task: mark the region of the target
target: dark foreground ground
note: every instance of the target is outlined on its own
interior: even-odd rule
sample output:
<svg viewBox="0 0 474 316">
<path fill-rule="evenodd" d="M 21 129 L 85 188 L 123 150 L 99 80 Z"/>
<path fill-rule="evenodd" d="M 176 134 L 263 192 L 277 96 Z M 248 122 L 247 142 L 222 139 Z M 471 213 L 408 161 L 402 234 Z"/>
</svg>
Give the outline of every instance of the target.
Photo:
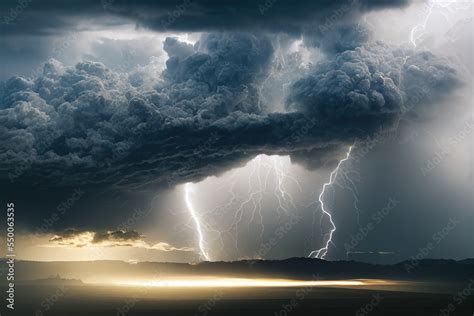
<svg viewBox="0 0 474 316">
<path fill-rule="evenodd" d="M 444 285 L 430 286 L 432 285 L 414 285 L 385 288 L 380 286 L 372 289 L 330 288 L 269 288 L 237 289 L 221 288 L 187 289 L 183 288 L 165 289 L 145 287 L 116 287 L 87 285 L 81 286 L 19 285 L 16 289 L 15 311 L 2 312 L 1 315 L 57 315 L 61 316 L 72 315 L 197 315 L 268 315 L 277 316 L 300 315 L 467 315 L 474 316 L 474 292 L 464 291 L 462 284 L 448 286 Z M 430 288 L 432 293 L 426 293 Z"/>
<path fill-rule="evenodd" d="M 442 316 L 463 315 L 474 316 L 474 259 L 456 260 L 426 259 L 414 262 L 407 261 L 392 265 L 377 265 L 352 261 L 329 261 L 305 258 L 292 258 L 283 260 L 259 260 L 228 262 L 204 262 L 196 264 L 146 262 L 134 264 L 118 261 L 56 262 L 16 261 L 15 280 L 15 311 L 5 310 L 6 278 L 0 278 L 0 290 L 3 294 L 0 306 L 0 315 L 32 315 L 36 316 L 103 315 L 131 316 L 136 315 L 191 315 L 200 316 L 217 315 L 230 316 L 235 315 L 282 316 L 305 315 L 355 315 L 359 316 L 382 315 L 425 315 Z M 331 287 L 214 288 L 168 288 L 137 286 L 112 286 L 113 282 L 130 280 L 135 281 L 165 280 L 173 277 L 188 278 L 264 278 L 300 280 L 365 280 L 362 285 Z"/>
</svg>

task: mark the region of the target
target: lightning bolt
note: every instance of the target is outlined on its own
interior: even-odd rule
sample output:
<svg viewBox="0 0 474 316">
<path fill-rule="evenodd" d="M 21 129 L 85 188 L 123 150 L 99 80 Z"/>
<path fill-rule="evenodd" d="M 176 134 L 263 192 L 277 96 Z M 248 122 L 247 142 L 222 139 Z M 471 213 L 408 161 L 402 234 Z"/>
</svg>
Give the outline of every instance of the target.
<svg viewBox="0 0 474 316">
<path fill-rule="evenodd" d="M 301 185 L 295 178 L 291 176 L 283 170 L 282 165 L 282 161 L 276 156 L 272 156 L 272 167 L 276 177 L 277 184 L 275 187 L 274 194 L 278 201 L 279 209 L 281 209 L 287 214 L 289 214 L 289 208 L 290 206 L 296 209 L 296 205 L 292 196 L 289 192 L 285 187 L 285 179 L 291 180 L 295 184 L 296 184 L 300 191 L 302 191 Z"/>
<path fill-rule="evenodd" d="M 286 186 L 289 181 L 296 185 L 301 192 L 303 191 L 299 182 L 284 170 L 283 162 L 285 157 L 259 155 L 250 162 L 250 171 L 248 175 L 242 174 L 247 180 L 248 191 L 243 195 L 248 198 L 240 199 L 234 189 L 237 180 L 231 183 L 229 193 L 231 197 L 230 201 L 206 212 L 199 214 L 191 199 L 193 191 L 191 182 L 185 185 L 185 201 L 196 233 L 201 259 L 211 261 L 208 249 L 210 242 L 219 242 L 222 250 L 226 249 L 224 237 L 233 239 L 235 249 L 240 255 L 239 240 L 239 228 L 244 227 L 250 228 L 250 224 L 256 219 L 260 229 L 260 236 L 262 240 L 265 230 L 262 208 L 262 201 L 265 196 L 273 196 L 276 206 L 276 211 L 279 216 L 290 215 L 292 210 L 296 210 L 298 207 L 291 193 Z M 336 229 L 336 225 L 325 202 L 328 189 L 333 186 L 337 185 L 347 188 L 349 183 L 355 188 L 349 188 L 355 197 L 354 207 L 358 212 L 357 201 L 357 193 L 354 184 L 342 166 L 349 159 L 353 145 L 348 148 L 344 158 L 338 162 L 337 166 L 330 174 L 329 180 L 325 183 L 318 197 L 318 202 L 321 206 L 322 216 L 329 218 L 330 228 L 327 240 L 323 241 L 325 246 L 318 250 L 311 251 L 308 257 L 324 259 L 327 254 Z M 227 210 L 234 209 L 233 222 L 217 229 L 220 225 L 212 223 L 212 219 L 207 216 L 215 217 L 222 209 Z M 231 178 L 236 177 L 238 171 L 234 171 Z M 213 240 L 212 236 L 219 236 Z"/>
<path fill-rule="evenodd" d="M 191 183 L 185 185 L 185 197 L 187 208 L 192 220 L 192 228 L 196 230 L 201 259 L 210 260 L 208 249 L 210 245 L 216 243 L 220 244 L 221 251 L 227 251 L 224 240 L 228 238 L 234 243 L 235 250 L 240 254 L 239 239 L 241 228 L 246 226 L 250 231 L 251 224 L 256 223 L 260 232 L 259 236 L 262 243 L 265 233 L 264 217 L 262 204 L 264 199 L 269 196 L 277 203 L 274 209 L 278 216 L 278 221 L 291 215 L 293 210 L 297 210 L 298 206 L 288 187 L 289 182 L 303 192 L 300 182 L 287 172 L 284 165 L 285 157 L 276 156 L 258 155 L 248 164 L 251 169 L 250 173 L 244 176 L 248 181 L 247 185 L 248 189 L 242 200 L 234 190 L 237 180 L 229 181 L 231 184 L 229 192 L 230 198 L 226 203 L 215 208 L 211 208 L 198 214 L 190 199 Z M 329 182 L 325 184 L 319 198 L 319 202 L 322 206 L 323 216 L 328 216 L 331 224 L 331 228 L 326 246 L 318 251 L 314 251 L 310 255 L 322 258 L 326 256 L 334 232 L 336 228 L 331 215 L 325 207 L 323 200 L 327 187 L 333 185 L 342 163 L 348 159 L 352 146 L 351 146 L 346 158 L 340 161 L 337 167 L 331 174 Z M 284 69 L 286 62 L 280 48 L 277 48 L 277 62 L 280 66 L 271 70 L 266 79 L 264 79 L 258 90 L 258 107 L 263 107 L 263 90 L 267 82 Z M 227 218 L 232 220 L 230 224 L 228 222 L 223 225 L 214 221 L 221 212 L 234 209 L 233 216 Z M 356 198 L 353 206 L 358 210 Z M 351 189 L 355 197 L 357 189 Z M 342 186 L 348 186 L 344 182 Z M 346 176 L 349 181 L 352 181 Z"/>
<path fill-rule="evenodd" d="M 248 186 L 247 199 L 243 200 L 236 208 L 234 221 L 228 229 L 224 230 L 225 233 L 232 233 L 234 237 L 234 241 L 235 249 L 240 253 L 238 242 L 239 240 L 239 231 L 238 227 L 244 222 L 244 213 L 248 210 L 247 206 L 250 205 L 250 218 L 248 221 L 249 224 L 253 222 L 257 215 L 260 228 L 260 233 L 259 235 L 262 242 L 265 232 L 265 226 L 263 222 L 262 203 L 263 198 L 268 194 L 273 194 L 278 204 L 276 211 L 280 219 L 284 214 L 289 216 L 291 209 L 297 209 L 296 204 L 292 195 L 286 187 L 285 182 L 292 181 L 301 190 L 301 186 L 296 179 L 284 171 L 283 161 L 286 157 L 259 155 L 252 160 L 252 170 L 248 179 Z M 271 187 L 270 181 L 272 178 L 275 182 L 272 190 Z M 252 184 L 252 179 L 256 179 L 256 186 Z M 231 191 L 232 196 L 235 197 L 235 193 Z"/>
<path fill-rule="evenodd" d="M 256 223 L 261 243 L 263 241 L 265 233 L 264 217 L 269 214 L 264 214 L 263 200 L 270 196 L 276 204 L 275 211 L 279 219 L 284 216 L 290 216 L 293 210 L 297 210 L 297 204 L 288 187 L 290 183 L 302 193 L 301 184 L 285 170 L 288 157 L 259 155 L 249 162 L 246 169 L 238 169 L 231 174 L 229 180 L 229 200 L 221 205 L 204 211 L 198 210 L 192 199 L 192 194 L 195 190 L 191 182 L 184 185 L 184 197 L 186 204 L 186 211 L 190 216 L 190 223 L 185 227 L 192 229 L 195 233 L 201 260 L 212 260 L 209 249 L 210 245 L 216 246 L 216 251 L 227 253 L 226 242 L 232 242 L 238 254 L 242 256 L 239 241 L 239 236 L 244 228 L 250 229 L 252 224 Z M 239 179 L 245 179 L 244 184 L 248 189 L 243 192 L 234 191 Z M 219 222 L 220 215 L 227 214 L 232 210 L 233 215 L 223 217 L 232 222 L 223 223 Z"/>
<path fill-rule="evenodd" d="M 439 8 L 443 10 L 441 12 L 448 22 L 450 21 L 449 17 L 446 12 L 452 4 L 459 2 L 456 0 L 430 0 L 426 3 L 423 11 L 426 11 L 426 14 L 422 17 L 420 22 L 411 29 L 410 36 L 410 40 L 414 47 L 417 47 L 417 41 L 422 38 L 425 33 L 426 28 L 427 24 L 433 13 L 434 9 Z M 466 1 L 467 4 L 470 1 Z"/>
<path fill-rule="evenodd" d="M 321 211 L 322 209 L 323 214 L 327 216 L 331 225 L 331 230 L 330 228 L 329 236 L 324 246 L 318 250 L 311 251 L 308 257 L 313 258 L 324 259 L 329 249 L 330 242 L 331 244 L 333 235 L 336 230 L 336 226 L 333 220 L 332 215 L 326 208 L 324 202 L 324 196 L 327 188 L 333 185 L 337 177 L 339 170 L 344 162 L 350 158 L 351 151 L 353 146 L 350 146 L 346 154 L 345 158 L 339 161 L 335 169 L 331 172 L 330 177 L 328 182 L 324 183 L 323 187 L 319 195 L 318 200 L 321 206 Z"/>
<path fill-rule="evenodd" d="M 201 225 L 200 219 L 195 209 L 191 200 L 190 195 L 191 194 L 193 190 L 191 186 L 193 184 L 189 183 L 186 183 L 184 188 L 185 190 L 185 199 L 186 205 L 193 220 L 195 224 L 195 226 L 198 236 L 198 243 L 201 255 L 201 257 L 208 261 L 212 261 L 208 253 L 205 249 L 205 245 L 204 236 Z"/>
</svg>

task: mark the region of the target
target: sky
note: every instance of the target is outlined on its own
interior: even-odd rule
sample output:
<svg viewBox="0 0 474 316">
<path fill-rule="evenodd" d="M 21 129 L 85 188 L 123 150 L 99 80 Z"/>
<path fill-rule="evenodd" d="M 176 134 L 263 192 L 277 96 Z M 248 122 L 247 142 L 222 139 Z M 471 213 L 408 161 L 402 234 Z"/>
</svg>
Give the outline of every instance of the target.
<svg viewBox="0 0 474 316">
<path fill-rule="evenodd" d="M 0 3 L 2 11 L 0 94 L 0 168 L 2 203 L 14 202 L 16 210 L 17 250 L 19 259 L 48 261 L 113 259 L 129 261 L 167 261 L 194 262 L 202 260 L 276 259 L 311 256 L 331 260 L 350 259 L 386 263 L 425 258 L 461 259 L 474 256 L 473 143 L 473 5 L 468 1 L 370 1 L 366 0 L 334 1 L 145 1 L 7 1 Z"/>
</svg>

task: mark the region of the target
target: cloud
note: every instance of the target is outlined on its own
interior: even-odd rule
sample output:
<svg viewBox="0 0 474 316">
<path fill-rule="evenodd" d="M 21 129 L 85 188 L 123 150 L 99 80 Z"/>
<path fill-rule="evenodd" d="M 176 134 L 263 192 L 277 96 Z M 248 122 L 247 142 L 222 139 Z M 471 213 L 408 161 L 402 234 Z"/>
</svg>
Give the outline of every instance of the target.
<svg viewBox="0 0 474 316">
<path fill-rule="evenodd" d="M 55 34 L 64 30 L 70 30 L 83 26 L 86 20 L 89 29 L 130 23 L 160 31 L 178 31 L 189 32 L 193 31 L 238 30 L 252 31 L 254 30 L 299 33 L 304 29 L 331 24 L 333 20 L 350 18 L 360 13 L 389 7 L 398 8 L 406 6 L 409 0 L 390 0 L 378 1 L 356 0 L 320 1 L 286 0 L 272 1 L 240 1 L 188 0 L 176 1 L 172 0 L 158 1 L 142 0 L 130 2 L 109 0 L 97 1 L 92 0 L 80 1 L 76 0 L 65 3 L 51 0 L 38 2 L 32 1 L 25 1 L 25 6 L 20 6 L 17 0 L 7 0 L 0 3 L 0 8 L 5 12 L 2 23 L 7 34 Z"/>
<path fill-rule="evenodd" d="M 149 244 L 143 239 L 144 237 L 137 232 L 132 230 L 121 230 L 100 232 L 84 231 L 73 229 L 67 229 L 58 233 L 57 233 L 50 238 L 48 244 L 42 246 L 49 247 L 76 247 L 80 248 L 85 247 L 129 247 L 168 252 L 171 251 L 194 251 L 194 249 L 189 247 L 175 247 L 165 242 L 160 242 L 153 244 Z"/>
<path fill-rule="evenodd" d="M 32 76 L 36 74 L 41 63 L 51 57 L 72 66 L 84 57 L 101 62 L 114 71 L 127 71 L 135 64 L 142 64 L 151 55 L 156 56 L 155 48 L 152 40 L 144 43 L 134 39 L 108 39 L 90 46 L 90 42 L 95 42 L 94 36 L 107 37 L 127 36 L 132 29 L 136 35 L 155 30 L 160 33 L 230 31 L 244 31 L 260 33 L 276 33 L 285 32 L 296 38 L 302 34 L 315 33 L 321 27 L 331 29 L 335 21 L 357 19 L 361 13 L 384 8 L 398 8 L 406 6 L 410 0 L 382 1 L 352 0 L 320 1 L 306 1 L 264 0 L 252 1 L 176 0 L 158 1 L 143 0 L 135 1 L 98 0 L 73 0 L 66 3 L 52 0 L 38 1 L 6 0 L 0 2 L 0 21 L 2 32 L 0 56 L 3 63 L 0 79 L 5 80 L 14 75 Z M 134 47 L 126 47 L 128 42 Z"/>
<path fill-rule="evenodd" d="M 408 110 L 417 112 L 419 106 L 426 104 L 433 106 L 436 100 L 455 87 L 459 82 L 455 69 L 450 66 L 447 59 L 440 58 L 428 52 L 419 52 L 408 49 L 393 47 L 380 42 L 371 42 L 351 50 L 344 51 L 315 67 L 312 73 L 296 82 L 287 100 L 287 108 L 316 116 L 334 124 L 351 124 L 360 129 L 367 128 L 374 126 L 378 128 L 397 119 Z"/>
<path fill-rule="evenodd" d="M 293 159 L 314 167 L 342 156 L 347 146 L 382 129 L 392 127 L 404 113 L 417 111 L 420 106 L 434 107 L 433 102 L 453 89 L 458 83 L 456 72 L 445 60 L 430 53 L 414 51 L 377 42 L 369 42 L 353 49 L 330 55 L 291 86 L 287 102 L 288 113 L 272 113 L 272 105 L 261 102 L 258 88 L 268 75 L 273 58 L 273 48 L 268 37 L 244 33 L 212 33 L 203 35 L 194 47 L 168 39 L 165 46 L 169 57 L 161 77 L 151 67 L 128 73 L 117 73 L 96 62 L 82 62 L 71 68 L 53 60 L 45 64 L 43 75 L 33 81 L 18 77 L 11 78 L 3 85 L 1 93 L 3 107 L 0 111 L 0 129 L 2 137 L 0 144 L 1 177 L 15 186 L 36 187 L 39 183 L 43 188 L 79 186 L 119 187 L 129 190 L 153 185 L 163 186 L 202 179 L 261 153 L 290 155 Z M 11 173 L 18 165 L 26 166 L 17 173 Z"/>
<path fill-rule="evenodd" d="M 351 21 L 339 20 L 329 26 L 325 27 L 324 26 L 308 32 L 304 33 L 304 40 L 306 45 L 320 48 L 324 52 L 332 55 L 343 52 L 347 50 L 353 50 L 358 47 L 362 46 L 371 39 L 373 31 L 368 24 L 361 21 Z"/>
<path fill-rule="evenodd" d="M 134 231 L 116 230 L 118 231 L 109 231 L 100 233 L 95 233 L 93 238 L 92 243 L 99 244 L 106 242 L 125 242 L 136 241 L 141 239 L 141 235 L 138 232 Z"/>
<path fill-rule="evenodd" d="M 148 38 L 126 39 L 115 39 L 101 38 L 91 44 L 90 52 L 84 55 L 82 59 L 102 63 L 108 68 L 113 71 L 120 72 L 130 72 L 138 66 L 144 66 L 150 64 L 152 58 L 160 58 L 164 54 L 157 38 L 153 37 Z"/>
<path fill-rule="evenodd" d="M 180 42 L 177 38 L 171 37 L 167 37 L 164 42 L 164 50 L 167 52 L 170 57 L 182 58 L 186 58 L 195 53 L 194 45 L 188 43 L 182 42 Z"/>
</svg>

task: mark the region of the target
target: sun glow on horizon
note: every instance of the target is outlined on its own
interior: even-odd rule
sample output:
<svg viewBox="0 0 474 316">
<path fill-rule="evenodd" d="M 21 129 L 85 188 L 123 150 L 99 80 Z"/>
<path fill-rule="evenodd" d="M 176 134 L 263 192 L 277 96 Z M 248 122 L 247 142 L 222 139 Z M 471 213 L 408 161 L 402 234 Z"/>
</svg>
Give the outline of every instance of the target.
<svg viewBox="0 0 474 316">
<path fill-rule="evenodd" d="M 112 282 L 112 285 L 118 286 L 147 287 L 163 287 L 167 288 L 180 287 L 192 288 L 197 287 L 207 287 L 228 287 L 232 288 L 237 287 L 323 287 L 346 286 L 388 285 L 391 282 L 383 280 L 368 280 L 362 279 L 340 280 L 299 280 L 264 278 L 228 278 L 224 277 L 208 278 L 193 278 L 160 279 L 156 280 L 122 280 Z"/>
</svg>

